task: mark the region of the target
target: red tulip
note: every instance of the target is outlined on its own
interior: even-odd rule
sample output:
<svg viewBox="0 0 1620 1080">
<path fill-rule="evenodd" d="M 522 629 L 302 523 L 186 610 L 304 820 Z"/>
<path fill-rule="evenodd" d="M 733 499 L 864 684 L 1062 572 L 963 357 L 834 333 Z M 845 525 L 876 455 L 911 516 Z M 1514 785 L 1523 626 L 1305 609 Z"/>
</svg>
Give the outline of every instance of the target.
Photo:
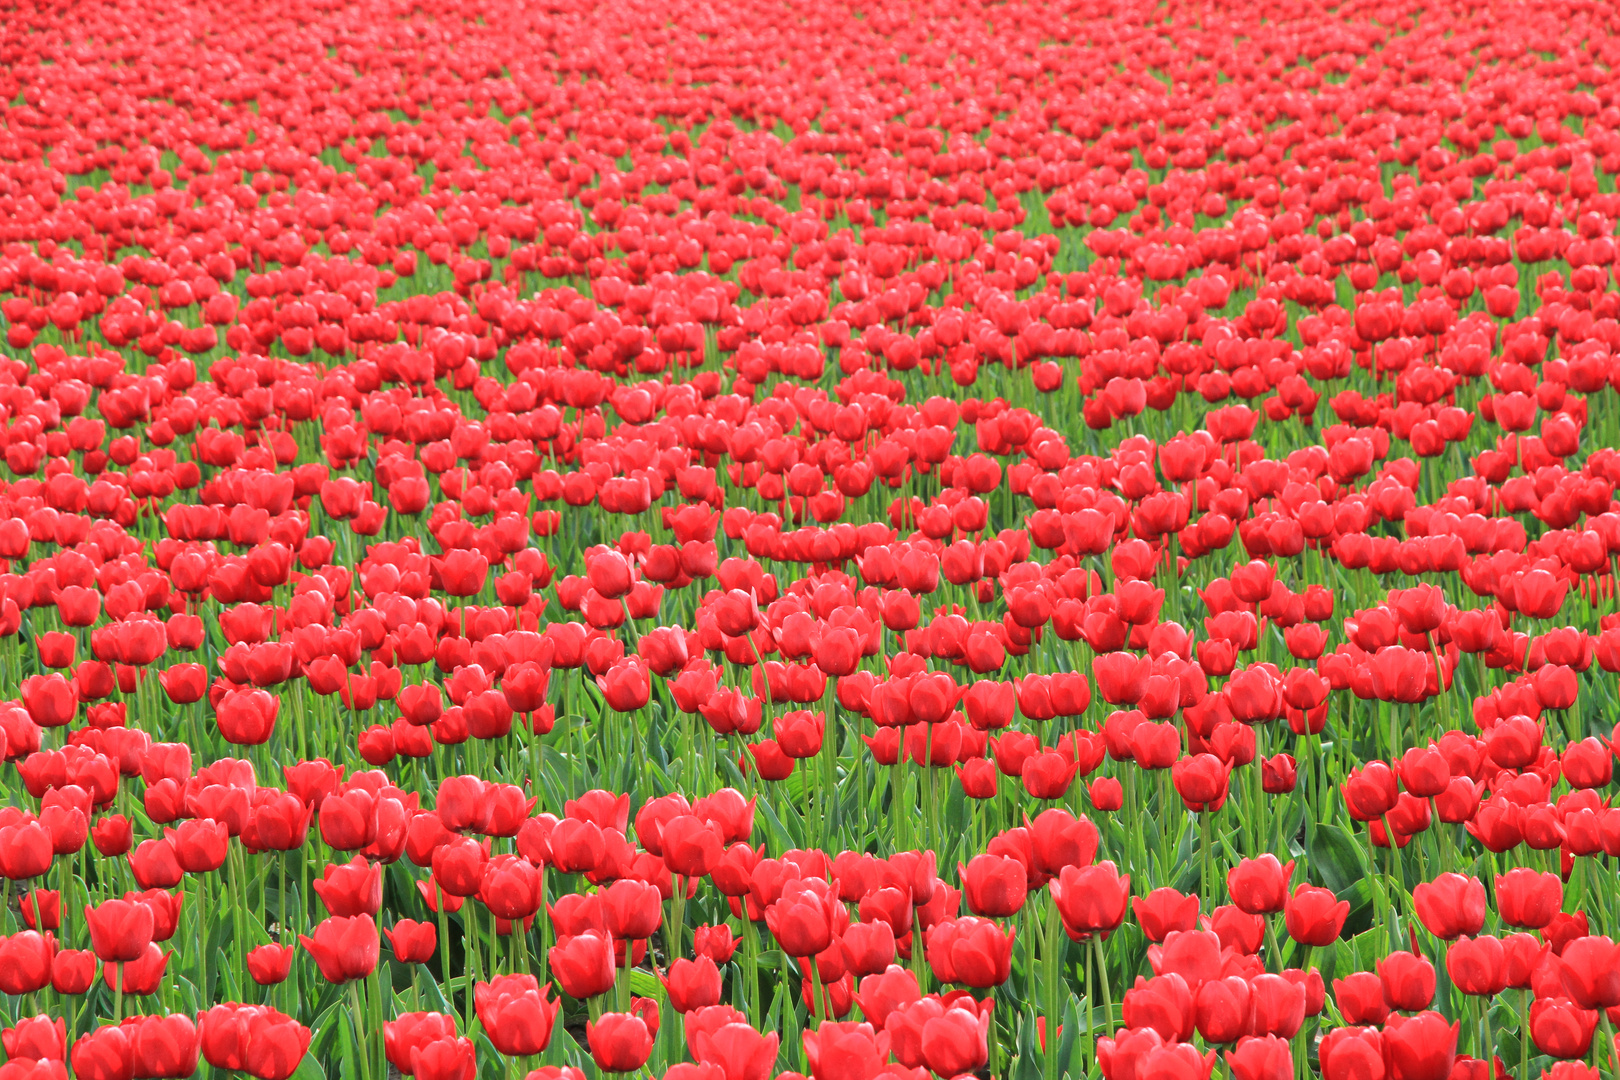
<svg viewBox="0 0 1620 1080">
<path fill-rule="evenodd" d="M 380 950 L 380 941 L 375 922 L 368 913 L 352 917 L 332 916 L 317 924 L 313 936 L 300 935 L 299 941 L 315 960 L 324 978 L 329 982 L 340 983 L 367 976 L 376 967 Z"/>
<path fill-rule="evenodd" d="M 602 1071 L 619 1073 L 632 1072 L 642 1067 L 650 1056 L 658 1026 L 658 1010 L 656 1004 L 647 999 L 637 999 L 635 1011 L 628 1013 L 605 1013 L 597 1022 L 587 1022 L 587 1038 L 593 1059 Z"/>
<path fill-rule="evenodd" d="M 1414 906 L 1418 917 L 1430 933 L 1445 940 L 1478 934 L 1483 924 L 1486 906 L 1485 887 L 1477 878 L 1446 872 L 1431 882 L 1418 884 L 1413 891 Z"/>
<path fill-rule="evenodd" d="M 1049 885 L 1067 933 L 1076 940 L 1081 940 L 1092 933 L 1113 931 L 1123 919 L 1129 891 L 1129 875 L 1119 876 L 1112 861 L 1081 869 L 1067 865 Z"/>
<path fill-rule="evenodd" d="M 541 988 L 533 976 L 520 974 L 495 977 L 490 983 L 479 982 L 475 987 L 475 1004 L 481 1025 L 498 1051 L 508 1055 L 532 1055 L 542 1053 L 549 1044 L 556 1018 L 561 1009 L 561 1003 L 548 1000 L 549 984 Z"/>
<path fill-rule="evenodd" d="M 426 963 L 431 960 L 437 947 L 437 931 L 434 923 L 409 920 L 398 920 L 386 933 L 396 960 L 405 963 Z"/>
</svg>

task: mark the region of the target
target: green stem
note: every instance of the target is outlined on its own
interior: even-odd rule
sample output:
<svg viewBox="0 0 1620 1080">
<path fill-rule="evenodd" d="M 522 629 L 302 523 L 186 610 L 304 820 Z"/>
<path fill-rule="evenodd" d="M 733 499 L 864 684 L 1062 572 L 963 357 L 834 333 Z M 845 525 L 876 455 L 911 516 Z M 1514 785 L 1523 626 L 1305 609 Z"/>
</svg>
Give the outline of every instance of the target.
<svg viewBox="0 0 1620 1080">
<path fill-rule="evenodd" d="M 354 1021 L 363 1080 L 372 1080 L 372 1063 L 366 1041 L 365 1013 L 361 997 L 359 980 L 350 980 L 349 987 L 351 1014 Z"/>
<path fill-rule="evenodd" d="M 1100 936 L 1093 939 L 1093 943 L 1096 957 L 1098 976 L 1102 986 L 1104 1005 L 1105 1003 L 1104 1028 L 1111 1031 L 1113 1023 L 1111 992 L 1106 967 L 1106 960 Z"/>
<path fill-rule="evenodd" d="M 1056 1080 L 1058 1073 L 1058 1047 L 1057 1028 L 1062 1019 L 1059 1010 L 1059 994 L 1062 981 L 1062 970 L 1059 955 L 1061 928 L 1061 916 L 1054 898 L 1047 914 L 1043 945 L 1043 965 L 1047 1035 L 1044 1059 L 1044 1075 L 1047 1080 Z"/>
</svg>

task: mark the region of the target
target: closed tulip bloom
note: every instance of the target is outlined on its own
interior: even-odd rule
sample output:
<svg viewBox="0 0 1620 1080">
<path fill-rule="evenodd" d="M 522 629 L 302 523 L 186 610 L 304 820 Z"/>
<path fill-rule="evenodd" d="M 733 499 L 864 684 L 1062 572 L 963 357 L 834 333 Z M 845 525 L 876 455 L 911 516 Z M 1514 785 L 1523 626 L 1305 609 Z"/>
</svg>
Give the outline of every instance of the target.
<svg viewBox="0 0 1620 1080">
<path fill-rule="evenodd" d="M 1066 932 L 1075 940 L 1081 940 L 1093 933 L 1109 933 L 1123 921 L 1130 890 L 1130 875 L 1119 875 L 1114 863 L 1106 862 L 1083 868 L 1066 866 L 1048 886 L 1057 905 Z"/>
<path fill-rule="evenodd" d="M 824 1022 L 815 1030 L 805 1030 L 802 1034 L 803 1047 L 813 1080 L 844 1080 L 858 1076 L 876 1076 L 884 1070 L 888 1057 L 888 1041 L 879 1038 L 872 1023 L 846 1023 Z"/>
<path fill-rule="evenodd" d="M 1233 1080 L 1287 1080 L 1294 1076 L 1294 1066 L 1289 1041 L 1276 1035 L 1242 1038 L 1233 1050 L 1227 1051 L 1224 1056 Z"/>
<path fill-rule="evenodd" d="M 1194 998 L 1195 1026 L 1207 1043 L 1231 1044 L 1249 1031 L 1252 1008 L 1251 1001 L 1251 987 L 1249 981 L 1236 975 L 1207 981 L 1200 986 Z"/>
<path fill-rule="evenodd" d="M 1147 657 L 1124 652 L 1113 652 L 1097 656 L 1093 663 L 1092 672 L 1100 696 L 1109 704 L 1130 706 L 1140 701 L 1146 692 L 1148 679 L 1152 673 L 1152 661 Z"/>
<path fill-rule="evenodd" d="M 333 983 L 341 983 L 367 976 L 375 969 L 380 955 L 380 939 L 375 922 L 368 913 L 353 917 L 332 916 L 316 924 L 313 936 L 300 935 L 299 941 L 315 960 L 324 978 Z"/>
<path fill-rule="evenodd" d="M 1560 957 L 1563 986 L 1568 996 L 1580 1007 L 1590 1009 L 1605 1009 L 1620 1005 L 1620 950 L 1609 937 L 1588 935 L 1576 938 L 1563 947 Z"/>
<path fill-rule="evenodd" d="M 1148 941 L 1163 942 L 1170 932 L 1197 929 L 1200 900 L 1196 894 L 1184 895 L 1169 887 L 1161 887 L 1142 897 L 1132 898 L 1132 910 Z"/>
<path fill-rule="evenodd" d="M 1563 901 L 1562 884 L 1558 875 L 1550 872 L 1539 872 L 1529 868 L 1518 868 L 1496 877 L 1496 895 L 1498 912 L 1503 922 L 1510 926 L 1538 930 L 1547 925 L 1555 914 L 1561 910 Z"/>
<path fill-rule="evenodd" d="M 962 706 L 969 723 L 975 728 L 982 731 L 998 730 L 1006 727 L 1012 722 L 1017 704 L 1017 697 L 1012 683 L 993 680 L 980 680 L 973 683 L 963 695 Z"/>
<path fill-rule="evenodd" d="M 719 831 L 707 821 L 692 814 L 678 814 L 665 823 L 660 836 L 664 861 L 672 871 L 689 878 L 707 876 L 721 860 L 724 853 L 724 841 Z"/>
<path fill-rule="evenodd" d="M 1436 1012 L 1427 1011 L 1412 1017 L 1393 1015 L 1388 1019 L 1383 1033 L 1389 1080 L 1447 1080 L 1456 1057 L 1456 1045 L 1460 1024 L 1448 1024 L 1442 1015 Z"/>
<path fill-rule="evenodd" d="M 618 598 L 629 592 L 633 582 L 633 572 L 629 560 L 618 551 L 607 549 L 597 549 L 586 558 L 586 575 L 591 587 L 606 598 Z"/>
<path fill-rule="evenodd" d="M 476 595 L 482 590 L 489 570 L 489 560 L 480 552 L 466 549 L 455 549 L 445 553 L 444 558 L 434 561 L 444 590 L 450 596 L 463 597 Z"/>
<path fill-rule="evenodd" d="M 780 899 L 765 910 L 767 926 L 781 948 L 791 957 L 804 957 L 818 955 L 832 943 L 832 917 L 826 901 L 800 878 L 786 882 Z"/>
<path fill-rule="evenodd" d="M 1323 1080 L 1382 1080 L 1387 1076 L 1383 1033 L 1377 1027 L 1344 1027 L 1328 1031 L 1319 1044 L 1319 1062 Z"/>
<path fill-rule="evenodd" d="M 102 969 L 103 980 L 111 991 L 121 986 L 124 994 L 147 995 L 156 993 L 162 982 L 168 959 L 173 954 L 162 951 L 156 943 L 148 944 L 144 954 L 138 960 L 117 964 L 104 964 Z"/>
<path fill-rule="evenodd" d="M 221 734 L 228 742 L 239 745 L 258 745 L 267 742 L 273 732 L 279 708 L 279 699 L 261 689 L 228 691 L 216 706 L 216 720 Z"/>
<path fill-rule="evenodd" d="M 1462 937 L 1450 944 L 1446 956 L 1446 968 L 1451 982 L 1466 994 L 1489 997 L 1501 992 L 1506 987 L 1506 958 L 1502 942 L 1495 937 L 1482 936 L 1475 938 Z"/>
<path fill-rule="evenodd" d="M 860 637 L 852 627 L 823 627 L 814 651 L 815 664 L 822 672 L 831 677 L 839 677 L 851 674 L 856 670 L 862 655 Z"/>
<path fill-rule="evenodd" d="M 542 1053 L 549 1044 L 561 1002 L 548 1000 L 549 983 L 541 987 L 531 974 L 495 976 L 489 983 L 477 982 L 474 993 L 476 1010 L 481 1024 L 498 1051 L 506 1055 L 525 1056 Z"/>
<path fill-rule="evenodd" d="M 1056 800 L 1065 797 L 1078 770 L 1078 764 L 1070 755 L 1058 750 L 1049 750 L 1033 754 L 1024 761 L 1021 776 L 1025 790 L 1033 798 L 1043 800 Z"/>
<path fill-rule="evenodd" d="M 987 1038 L 989 1014 L 966 1008 L 952 1007 L 939 1016 L 928 1020 L 922 1027 L 922 1044 L 924 1059 L 928 1068 L 938 1076 L 956 1076 L 977 1071 L 989 1060 Z"/>
<path fill-rule="evenodd" d="M 1589 737 L 1578 742 L 1572 742 L 1565 747 L 1561 760 L 1562 775 L 1573 787 L 1581 789 L 1606 787 L 1612 782 L 1614 759 L 1607 747 L 1597 737 Z"/>
<path fill-rule="evenodd" d="M 1245 956 L 1257 956 L 1263 940 L 1266 924 L 1264 917 L 1243 912 L 1233 905 L 1223 905 L 1214 909 L 1208 917 L 1199 919 L 1201 925 L 1217 934 L 1224 948 L 1233 949 Z"/>
<path fill-rule="evenodd" d="M 1421 798 L 1435 797 L 1446 790 L 1451 778 L 1450 766 L 1443 754 L 1432 744 L 1428 747 L 1416 747 L 1406 750 L 1401 759 L 1399 770 L 1401 784 L 1409 794 Z"/>
<path fill-rule="evenodd" d="M 1213 754 L 1201 753 L 1180 759 L 1171 766 L 1172 781 L 1186 808 L 1196 813 L 1219 810 L 1228 796 L 1231 767 Z"/>
<path fill-rule="evenodd" d="M 722 979 L 716 962 L 708 956 L 701 956 L 696 960 L 678 959 L 670 966 L 668 974 L 661 977 L 672 1008 L 679 1013 L 684 1014 L 719 1003 L 722 990 Z"/>
<path fill-rule="evenodd" d="M 1156 975 L 1176 974 L 1182 977 L 1194 994 L 1209 980 L 1219 977 L 1223 968 L 1222 959 L 1222 946 L 1218 935 L 1211 931 L 1172 931 L 1162 945 L 1149 945 L 1148 959 Z"/>
<path fill-rule="evenodd" d="M 839 938 L 838 945 L 847 970 L 857 976 L 869 976 L 885 971 L 894 961 L 897 950 L 895 931 L 889 922 L 880 919 L 875 921 L 854 923 L 847 927 Z"/>
<path fill-rule="evenodd" d="M 1154 1029 L 1166 1042 L 1188 1042 L 1195 1029 L 1196 1014 L 1192 992 L 1180 974 L 1170 973 L 1147 979 L 1138 976 L 1136 984 L 1125 993 L 1122 1003 L 1122 1016 L 1127 1027 Z"/>
<path fill-rule="evenodd" d="M 596 1023 L 587 1022 L 587 1039 L 592 1056 L 598 1068 L 606 1072 L 622 1073 L 636 1071 L 644 1065 L 651 1053 L 658 1024 L 657 1005 L 646 999 L 638 999 L 639 1011 L 628 1013 L 606 1013 Z"/>
<path fill-rule="evenodd" d="M 55 950 L 55 939 L 30 929 L 0 939 L 0 992 L 13 995 L 31 994 L 50 984 L 52 979 L 52 961 Z"/>
<path fill-rule="evenodd" d="M 1551 951 L 1551 946 L 1536 935 L 1527 933 L 1509 934 L 1502 939 L 1504 954 L 1504 966 L 1503 977 L 1506 988 L 1525 989 L 1531 988 L 1533 978 Z"/>
<path fill-rule="evenodd" d="M 469 837 L 453 837 L 434 850 L 432 860 L 433 878 L 446 893 L 461 897 L 477 895 L 483 886 L 484 874 L 489 862 L 487 843 L 481 843 Z"/>
<path fill-rule="evenodd" d="M 1066 867 L 1087 867 L 1095 856 L 1100 838 L 1097 827 L 1084 817 L 1077 817 L 1060 808 L 1051 808 L 1040 813 L 1029 826 L 1029 834 L 1035 867 L 1044 874 L 1055 875 Z"/>
<path fill-rule="evenodd" d="M 98 1029 L 80 1038 L 74 1043 L 70 1057 L 75 1077 L 85 1080 L 131 1080 L 134 1064 L 129 1044 L 129 1037 L 121 1027 L 107 1026 Z"/>
<path fill-rule="evenodd" d="M 1262 973 L 1253 979 L 1253 1013 L 1251 1017 L 1251 1030 L 1256 1035 L 1274 1035 L 1285 1039 L 1292 1038 L 1303 1024 L 1306 1010 L 1306 985 L 1302 982 L 1293 982 L 1278 974 Z"/>
<path fill-rule="evenodd" d="M 313 813 L 311 808 L 293 794 L 275 792 L 271 789 L 260 788 L 242 835 L 243 840 L 252 849 L 284 851 L 298 850 L 306 842 Z"/>
<path fill-rule="evenodd" d="M 542 886 L 541 871 L 527 860 L 518 855 L 505 854 L 495 856 L 484 865 L 477 896 L 497 917 L 509 920 L 527 919 L 538 911 L 542 902 Z"/>
<path fill-rule="evenodd" d="M 444 1012 L 408 1012 L 382 1025 L 382 1047 L 391 1065 L 403 1072 L 411 1067 L 410 1057 L 412 1050 L 440 1040 L 455 1040 L 455 1017 Z"/>
<path fill-rule="evenodd" d="M 1380 818 L 1395 806 L 1399 794 L 1394 774 L 1387 765 L 1375 761 L 1360 769 L 1353 769 L 1341 788 L 1346 805 L 1352 818 L 1359 821 L 1368 821 Z"/>
<path fill-rule="evenodd" d="M 1262 789 L 1267 794 L 1290 794 L 1297 786 L 1298 772 L 1296 760 L 1290 754 L 1278 754 L 1260 761 L 1262 772 Z"/>
<path fill-rule="evenodd" d="M 242 1070 L 258 1080 L 287 1080 L 299 1067 L 308 1050 L 312 1034 L 310 1029 L 274 1009 L 262 1008 L 248 1011 L 245 1021 L 246 1040 L 242 1047 Z"/>
<path fill-rule="evenodd" d="M 1228 873 L 1227 882 L 1232 901 L 1239 909 L 1252 914 L 1272 914 L 1283 910 L 1288 900 L 1288 884 L 1294 865 L 1292 861 L 1283 866 L 1275 856 L 1268 853 L 1257 858 L 1244 859 Z"/>
<path fill-rule="evenodd" d="M 383 1035 L 385 1055 L 389 1063 L 404 1073 L 411 1068 L 411 1050 L 442 1039 L 454 1039 L 457 1034 L 456 1018 L 448 1014 L 432 1012 L 401 1013 L 395 1020 L 384 1022 Z"/>
<path fill-rule="evenodd" d="M 1017 930 L 1005 931 L 991 920 L 967 917 L 941 922 L 930 928 L 925 938 L 928 961 L 938 980 L 983 989 L 1002 985 L 1011 975 L 1011 956 Z"/>
<path fill-rule="evenodd" d="M 85 913 L 90 932 L 92 949 L 103 962 L 127 962 L 139 959 L 153 940 L 155 921 L 151 908 L 143 903 L 126 900 L 108 900 L 95 907 L 86 905 Z"/>
<path fill-rule="evenodd" d="M 99 854 L 105 857 L 115 857 L 125 855 L 132 847 L 133 833 L 132 824 L 128 818 L 120 814 L 103 816 L 91 826 L 90 837 Z"/>
<path fill-rule="evenodd" d="M 78 708 L 78 697 L 73 684 L 60 673 L 53 673 L 48 675 L 37 675 L 24 679 L 21 685 L 21 693 L 23 704 L 33 722 L 41 727 L 58 727 L 67 725 L 76 717 Z"/>
<path fill-rule="evenodd" d="M 1126 1027 L 1115 1031 L 1115 1038 L 1101 1037 L 1097 1042 L 1098 1062 L 1105 1080 L 1135 1080 L 1142 1060 L 1150 1053 L 1164 1046 L 1166 1042 L 1155 1029 L 1148 1027 Z M 1201 1067 L 1187 1071 L 1187 1077 L 1207 1080 Z M 1174 1068 L 1181 1062 L 1170 1061 L 1172 1076 L 1180 1077 L 1182 1073 Z"/>
<path fill-rule="evenodd" d="M 955 769 L 960 784 L 965 797 L 981 801 L 995 798 L 998 791 L 997 769 L 994 762 L 989 758 L 977 757 L 957 765 Z"/>
<path fill-rule="evenodd" d="M 47 1016 L 39 1016 L 32 1018 L 19 1019 L 14 1027 L 6 1028 L 0 1035 L 0 1041 L 9 1059 L 48 1060 L 64 1060 L 67 1053 L 65 1021 L 59 1018 L 54 1019 Z"/>
<path fill-rule="evenodd" d="M 472 1041 L 466 1038 L 442 1038 L 413 1047 L 411 1051 L 410 1070 L 417 1080 L 475 1080 L 477 1074 L 476 1049 Z"/>
<path fill-rule="evenodd" d="M 803 710 L 792 710 L 781 715 L 774 721 L 773 728 L 778 745 L 788 757 L 800 760 L 817 756 L 821 751 L 825 736 L 825 722 L 823 713 Z"/>
<path fill-rule="evenodd" d="M 386 933 L 396 960 L 405 963 L 425 963 L 431 960 L 437 947 L 437 928 L 432 922 L 419 922 L 411 920 L 398 920 Z"/>
<path fill-rule="evenodd" d="M 275 985 L 281 983 L 288 977 L 294 953 L 294 947 L 274 944 L 267 944 L 250 950 L 246 958 L 248 970 L 251 978 L 259 985 Z"/>
<path fill-rule="evenodd" d="M 1477 935 L 1483 925 L 1486 903 L 1484 884 L 1479 879 L 1447 871 L 1433 881 L 1417 885 L 1413 891 L 1414 906 L 1418 917 L 1432 934 L 1444 940 L 1451 940 L 1464 935 Z"/>
<path fill-rule="evenodd" d="M 724 1024 L 712 1031 L 699 1028 L 693 1034 L 693 1048 L 700 1063 L 717 1067 L 723 1075 L 723 1080 L 767 1080 L 772 1074 L 779 1046 L 779 1037 L 775 1032 L 764 1036 L 746 1023 Z"/>
<path fill-rule="evenodd" d="M 1050 676 L 1041 674 L 1027 676 L 1014 681 L 1015 693 L 1018 710 L 1025 718 L 1037 722 L 1053 719 L 1057 713 L 1052 698 Z"/>
<path fill-rule="evenodd" d="M 958 869 L 964 897 L 969 907 L 975 914 L 991 918 L 1007 918 L 1021 910 L 1027 898 L 1027 874 L 1022 864 L 1009 857 L 986 854 L 975 855 L 965 866 L 959 864 Z"/>
<path fill-rule="evenodd" d="M 183 1014 L 132 1018 L 128 1026 L 129 1041 L 135 1076 L 158 1079 L 181 1080 L 196 1073 L 199 1054 L 198 1034 L 192 1018 Z"/>
<path fill-rule="evenodd" d="M 43 875 L 52 863 L 54 850 L 52 833 L 45 823 L 38 819 L 0 828 L 0 873 L 12 880 L 23 880 Z"/>
<path fill-rule="evenodd" d="M 66 995 L 84 994 L 95 981 L 97 959 L 91 950 L 59 950 L 52 960 L 49 973 L 51 986 L 59 993 Z"/>
<path fill-rule="evenodd" d="M 313 881 L 312 887 L 323 903 L 330 915 L 351 917 L 363 914 L 375 917 L 380 910 L 382 899 L 381 865 L 372 867 L 364 857 L 357 856 L 348 863 L 325 866 L 321 878 Z"/>
<path fill-rule="evenodd" d="M 1434 966 L 1425 958 L 1409 952 L 1394 952 L 1378 962 L 1377 969 L 1386 1002 L 1392 1010 L 1415 1011 L 1426 1009 L 1433 1001 L 1436 983 Z"/>
<path fill-rule="evenodd" d="M 1301 883 L 1284 906 L 1285 926 L 1290 937 L 1297 942 L 1315 947 L 1325 946 L 1337 939 L 1349 912 L 1349 901 L 1339 901 L 1333 891 Z"/>
<path fill-rule="evenodd" d="M 1583 1008 L 1565 998 L 1538 998 L 1531 1005 L 1529 1017 L 1530 1035 L 1537 1049 L 1551 1057 L 1568 1060 L 1585 1058 L 1590 1051 L 1599 1017 L 1597 1010 Z"/>
<path fill-rule="evenodd" d="M 1341 1015 L 1352 1025 L 1381 1025 L 1389 1014 L 1390 1008 L 1384 997 L 1382 981 L 1373 972 L 1355 972 L 1333 982 L 1334 1001 Z"/>
<path fill-rule="evenodd" d="M 708 957 L 718 964 L 724 964 L 730 961 L 739 942 L 728 924 L 698 926 L 693 932 L 693 951 L 700 957 Z"/>
<path fill-rule="evenodd" d="M 564 992 L 573 998 L 584 999 L 604 993 L 613 987 L 616 971 L 613 941 L 605 932 L 589 931 L 561 939 L 551 948 L 548 954 L 551 970 Z"/>
<path fill-rule="evenodd" d="M 621 879 L 600 892 L 603 913 L 609 932 L 615 940 L 639 940 L 650 938 L 661 923 L 661 897 L 656 886 L 631 879 Z"/>
<path fill-rule="evenodd" d="M 650 695 L 650 671 L 640 657 L 626 657 L 616 662 L 599 681 L 604 698 L 609 707 L 621 712 L 635 712 L 646 705 Z"/>
</svg>

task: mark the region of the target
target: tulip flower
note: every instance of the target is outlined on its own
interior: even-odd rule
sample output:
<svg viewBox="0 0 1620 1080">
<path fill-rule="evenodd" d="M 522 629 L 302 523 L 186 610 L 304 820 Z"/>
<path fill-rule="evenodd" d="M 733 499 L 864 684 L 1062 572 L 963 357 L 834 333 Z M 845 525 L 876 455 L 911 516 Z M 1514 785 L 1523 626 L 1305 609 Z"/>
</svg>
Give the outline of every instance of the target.
<svg viewBox="0 0 1620 1080">
<path fill-rule="evenodd" d="M 380 941 L 375 922 L 368 913 L 352 917 L 332 916 L 316 924 L 313 936 L 299 935 L 299 941 L 315 960 L 323 977 L 329 982 L 340 983 L 368 976 L 376 966 L 380 950 Z"/>
</svg>

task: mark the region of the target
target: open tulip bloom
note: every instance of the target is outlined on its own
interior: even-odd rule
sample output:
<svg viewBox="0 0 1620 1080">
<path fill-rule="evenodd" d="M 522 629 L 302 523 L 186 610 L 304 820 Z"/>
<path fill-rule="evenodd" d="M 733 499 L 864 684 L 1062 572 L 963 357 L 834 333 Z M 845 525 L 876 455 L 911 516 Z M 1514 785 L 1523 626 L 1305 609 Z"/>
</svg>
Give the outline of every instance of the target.
<svg viewBox="0 0 1620 1080">
<path fill-rule="evenodd" d="M 202 1066 L 264 1079 L 389 1079 L 926 1080 L 1210 1080 L 1452 1080 L 1620 1078 L 1620 809 L 1613 805 L 1620 691 L 1620 23 L 1611 5 L 1426 6 L 1001 4 L 744 5 L 596 3 L 125 5 L 89 0 L 0 18 L 0 838 L 3 1079 L 186 1080 Z"/>
</svg>

